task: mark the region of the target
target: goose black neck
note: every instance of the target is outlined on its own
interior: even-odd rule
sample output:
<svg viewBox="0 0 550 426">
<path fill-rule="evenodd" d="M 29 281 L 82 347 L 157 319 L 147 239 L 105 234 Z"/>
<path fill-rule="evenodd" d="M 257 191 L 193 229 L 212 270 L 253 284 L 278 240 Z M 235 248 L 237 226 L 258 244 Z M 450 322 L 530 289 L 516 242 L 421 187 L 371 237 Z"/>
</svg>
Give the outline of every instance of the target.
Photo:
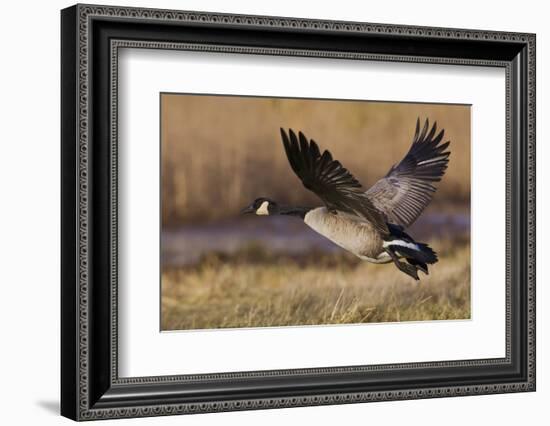
<svg viewBox="0 0 550 426">
<path fill-rule="evenodd" d="M 278 211 L 275 213 L 281 215 L 285 215 L 299 217 L 303 219 L 304 219 L 306 214 L 312 209 L 310 208 L 294 206 L 284 206 L 284 205 L 278 207 Z"/>
</svg>

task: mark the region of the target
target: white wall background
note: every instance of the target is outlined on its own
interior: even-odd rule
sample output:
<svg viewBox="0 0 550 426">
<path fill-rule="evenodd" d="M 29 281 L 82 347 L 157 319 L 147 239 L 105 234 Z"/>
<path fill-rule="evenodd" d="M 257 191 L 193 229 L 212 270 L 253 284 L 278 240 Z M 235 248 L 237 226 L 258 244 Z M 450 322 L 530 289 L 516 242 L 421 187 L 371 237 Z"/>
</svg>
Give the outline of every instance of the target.
<svg viewBox="0 0 550 426">
<path fill-rule="evenodd" d="M 59 10 L 73 3 L 61 0 L 12 2 L 2 5 L 0 85 L 0 195 L 2 202 L 0 209 L 0 386 L 1 416 L 3 424 L 69 424 L 68 420 L 58 416 L 59 392 L 59 175 L 59 63 Z M 396 0 L 389 2 L 271 0 L 267 1 L 235 0 L 229 2 L 221 0 L 126 0 L 114 1 L 104 0 L 104 4 L 242 13 L 420 25 L 533 32 L 537 33 L 538 163 L 537 187 L 538 205 L 538 310 L 538 391 L 534 393 L 290 409 L 159 418 L 110 421 L 101 424 L 187 424 L 192 425 L 237 424 L 241 425 L 310 423 L 315 424 L 356 423 L 360 424 L 457 425 L 477 424 L 483 421 L 501 425 L 510 425 L 527 423 L 544 424 L 549 416 L 547 406 L 550 399 L 550 314 L 550 291 L 545 287 L 550 277 L 544 263 L 550 254 L 545 238 L 550 237 L 549 223 L 544 221 L 550 214 L 550 197 L 547 188 L 550 183 L 550 170 L 543 161 L 550 158 L 549 136 L 550 126 L 545 118 L 550 114 L 548 79 L 550 75 L 550 29 L 547 24 L 548 13 L 544 1 L 477 1 L 463 0 L 456 2 Z"/>
</svg>

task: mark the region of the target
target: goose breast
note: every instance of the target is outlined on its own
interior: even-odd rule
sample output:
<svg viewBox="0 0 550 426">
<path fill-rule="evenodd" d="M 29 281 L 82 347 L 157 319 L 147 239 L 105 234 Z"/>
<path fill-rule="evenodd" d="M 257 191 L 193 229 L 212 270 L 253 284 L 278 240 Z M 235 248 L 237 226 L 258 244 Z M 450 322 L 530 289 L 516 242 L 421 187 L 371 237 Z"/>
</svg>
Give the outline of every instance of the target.
<svg viewBox="0 0 550 426">
<path fill-rule="evenodd" d="M 341 247 L 366 260 L 375 260 L 383 252 L 382 239 L 371 224 L 353 216 L 342 212 L 330 213 L 326 207 L 319 207 L 308 212 L 304 217 L 304 221 L 309 227 Z"/>
</svg>

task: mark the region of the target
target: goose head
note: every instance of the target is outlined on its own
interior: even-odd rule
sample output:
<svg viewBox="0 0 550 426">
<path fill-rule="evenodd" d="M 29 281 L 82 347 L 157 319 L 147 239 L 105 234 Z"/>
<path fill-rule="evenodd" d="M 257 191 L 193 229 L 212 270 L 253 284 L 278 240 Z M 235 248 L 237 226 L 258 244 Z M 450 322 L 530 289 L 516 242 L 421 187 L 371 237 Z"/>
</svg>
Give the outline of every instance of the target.
<svg viewBox="0 0 550 426">
<path fill-rule="evenodd" d="M 241 214 L 254 214 L 263 216 L 266 215 L 273 215 L 278 214 L 279 210 L 278 204 L 272 200 L 264 197 L 261 197 L 256 199 L 248 206 L 241 210 Z"/>
</svg>

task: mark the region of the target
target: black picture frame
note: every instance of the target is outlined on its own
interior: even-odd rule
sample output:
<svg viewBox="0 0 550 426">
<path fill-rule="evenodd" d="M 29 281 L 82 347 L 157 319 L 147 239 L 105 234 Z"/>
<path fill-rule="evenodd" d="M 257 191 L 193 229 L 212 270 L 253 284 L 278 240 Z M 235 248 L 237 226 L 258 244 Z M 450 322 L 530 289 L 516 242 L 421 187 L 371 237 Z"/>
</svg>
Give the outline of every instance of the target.
<svg viewBox="0 0 550 426">
<path fill-rule="evenodd" d="M 331 404 L 528 391 L 535 391 L 535 39 L 533 34 L 253 16 L 86 5 L 76 5 L 61 11 L 61 100 L 62 222 L 61 337 L 61 414 L 75 420 L 82 420 Z M 119 378 L 117 352 L 117 161 L 116 128 L 117 49 L 126 46 L 163 49 L 187 48 L 268 55 L 293 55 L 364 60 L 381 60 L 503 67 L 506 71 L 507 179 L 506 246 L 506 354 L 505 358 L 367 366 L 329 366 L 325 368 L 179 376 Z"/>
</svg>

